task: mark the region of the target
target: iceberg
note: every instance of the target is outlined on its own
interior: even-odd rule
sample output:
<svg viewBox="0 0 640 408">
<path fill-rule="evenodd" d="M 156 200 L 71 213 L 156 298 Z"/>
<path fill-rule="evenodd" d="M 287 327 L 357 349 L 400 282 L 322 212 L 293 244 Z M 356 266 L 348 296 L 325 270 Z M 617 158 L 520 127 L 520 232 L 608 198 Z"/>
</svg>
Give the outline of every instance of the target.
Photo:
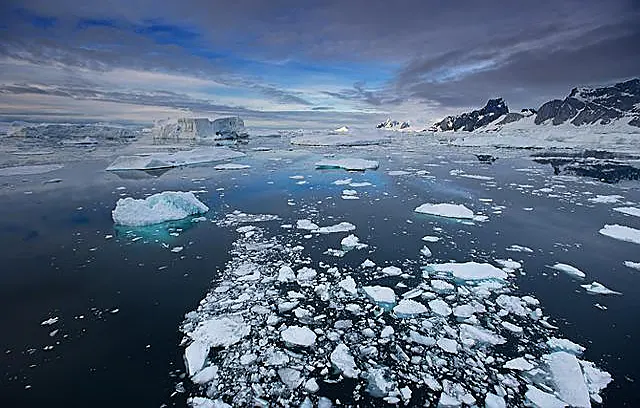
<svg viewBox="0 0 640 408">
<path fill-rule="evenodd" d="M 210 140 L 239 139 L 248 137 L 245 128 L 243 120 L 238 117 L 228 117 L 216 119 L 212 121 L 207 118 L 188 118 L 185 117 L 181 118 L 157 122 L 152 132 L 154 140 L 173 140 L 177 141 L 186 140 L 193 140 L 203 142 Z"/>
<path fill-rule="evenodd" d="M 350 171 L 363 171 L 369 169 L 375 170 L 379 167 L 379 163 L 375 161 L 368 160 L 356 158 L 345 158 L 343 159 L 325 159 L 316 163 L 316 169 L 334 169 L 341 168 Z"/>
<path fill-rule="evenodd" d="M 459 205 L 453 204 L 443 203 L 435 204 L 427 203 L 419 206 L 413 211 L 420 213 L 450 218 L 465 219 L 473 219 L 474 215 L 473 211 L 463 205 L 457 204 Z"/>
<path fill-rule="evenodd" d="M 599 231 L 600 234 L 619 240 L 633 243 L 640 244 L 640 230 L 629 227 L 616 224 L 611 225 L 606 225 L 601 229 Z"/>
<path fill-rule="evenodd" d="M 496 279 L 505 280 L 508 276 L 506 272 L 488 263 L 467 262 L 465 263 L 455 263 L 429 264 L 428 266 L 439 272 L 448 272 L 457 279 L 465 281 Z"/>
<path fill-rule="evenodd" d="M 582 285 L 581 285 L 587 292 L 595 294 L 609 295 L 612 294 L 620 295 L 622 293 L 615 291 L 614 291 L 606 287 L 598 282 L 595 281 L 590 284 Z"/>
<path fill-rule="evenodd" d="M 136 199 L 129 197 L 118 200 L 115 208 L 112 212 L 112 217 L 115 223 L 119 225 L 138 227 L 182 219 L 192 215 L 205 213 L 210 209 L 197 199 L 193 193 L 187 192 L 166 191 L 161 193 L 155 194 L 144 199 Z"/>
</svg>

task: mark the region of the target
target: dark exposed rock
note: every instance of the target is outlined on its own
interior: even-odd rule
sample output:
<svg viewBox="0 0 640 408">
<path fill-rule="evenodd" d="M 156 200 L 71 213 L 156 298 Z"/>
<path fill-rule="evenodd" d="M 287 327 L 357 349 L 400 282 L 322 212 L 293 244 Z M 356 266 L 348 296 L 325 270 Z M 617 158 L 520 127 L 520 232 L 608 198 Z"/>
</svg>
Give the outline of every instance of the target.
<svg viewBox="0 0 640 408">
<path fill-rule="evenodd" d="M 576 116 L 580 110 L 584 108 L 585 103 L 577 99 L 569 97 L 564 100 L 552 122 L 555 125 L 561 124 L 570 119 Z"/>
<path fill-rule="evenodd" d="M 638 116 L 637 116 L 629 122 L 629 125 L 637 127 L 640 127 L 640 115 Z"/>
<path fill-rule="evenodd" d="M 489 154 L 475 154 L 475 155 L 479 161 L 483 163 L 487 163 L 491 164 L 497 160 L 497 158 Z"/>
<path fill-rule="evenodd" d="M 435 123 L 430 130 L 437 131 L 446 131 L 455 130 L 472 131 L 493 122 L 501 116 L 509 113 L 508 107 L 501 97 L 496 99 L 490 99 L 485 106 L 481 109 L 455 116 L 447 116 L 442 121 Z"/>
<path fill-rule="evenodd" d="M 506 115 L 503 120 L 502 120 L 495 125 L 504 125 L 510 123 L 515 122 L 525 117 L 523 114 L 519 113 L 511 112 Z"/>
<path fill-rule="evenodd" d="M 563 101 L 557 99 L 545 103 L 539 108 L 534 122 L 536 125 L 540 124 L 549 119 L 553 118 L 557 115 L 559 110 L 562 105 Z"/>
<path fill-rule="evenodd" d="M 383 122 L 377 125 L 376 128 L 381 129 L 405 129 L 410 127 L 410 126 L 409 122 L 405 121 L 406 122 L 401 122 L 394 120 L 388 119 Z"/>
</svg>

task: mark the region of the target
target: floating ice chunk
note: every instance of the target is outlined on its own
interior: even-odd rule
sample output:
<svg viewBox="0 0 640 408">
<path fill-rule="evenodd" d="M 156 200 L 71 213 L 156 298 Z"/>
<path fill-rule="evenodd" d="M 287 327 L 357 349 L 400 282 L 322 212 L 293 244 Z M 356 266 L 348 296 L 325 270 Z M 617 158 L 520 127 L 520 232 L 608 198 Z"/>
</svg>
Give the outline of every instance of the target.
<svg viewBox="0 0 640 408">
<path fill-rule="evenodd" d="M 296 278 L 299 283 L 303 283 L 312 281 L 315 279 L 317 275 L 317 271 L 313 268 L 304 267 L 300 269 L 299 269 L 297 273 L 297 277 Z"/>
<path fill-rule="evenodd" d="M 182 252 L 181 251 L 185 248 L 182 246 L 176 246 L 171 249 L 171 252 L 176 253 Z"/>
<path fill-rule="evenodd" d="M 215 166 L 214 169 L 217 170 L 239 170 L 248 169 L 252 167 L 249 165 L 233 163 L 226 163 L 224 164 L 220 164 Z"/>
<path fill-rule="evenodd" d="M 367 296 L 371 298 L 375 303 L 387 305 L 391 305 L 395 304 L 396 300 L 396 296 L 394 290 L 388 287 L 376 286 L 364 286 L 363 289 Z"/>
<path fill-rule="evenodd" d="M 523 328 L 521 327 L 506 321 L 504 321 L 500 323 L 503 327 L 512 332 L 517 334 L 521 334 L 523 332 Z"/>
<path fill-rule="evenodd" d="M 519 316 L 525 316 L 529 313 L 525 306 L 526 302 L 525 302 L 519 297 L 501 294 L 496 300 L 496 302 L 500 307 L 508 312 L 515 314 Z"/>
<path fill-rule="evenodd" d="M 300 219 L 302 220 L 297 220 L 296 227 L 298 229 L 307 230 L 314 231 L 312 230 L 316 230 L 320 227 L 318 225 L 314 223 L 307 219 Z"/>
<path fill-rule="evenodd" d="M 193 193 L 189 192 L 185 192 L 165 191 L 146 198 L 137 200 L 130 197 L 118 200 L 116 207 L 112 212 L 113 219 L 116 224 L 130 226 L 145 226 L 169 221 L 182 219 L 188 216 L 207 212 L 209 208 L 197 199 Z"/>
<path fill-rule="evenodd" d="M 395 332 L 395 330 L 390 326 L 385 326 L 381 332 L 380 337 L 383 338 L 388 338 L 392 336 Z"/>
<path fill-rule="evenodd" d="M 579 269 L 567 264 L 561 263 L 556 263 L 555 265 L 551 266 L 551 268 L 568 274 L 579 278 L 584 278 L 586 277 L 585 273 L 580 270 Z"/>
<path fill-rule="evenodd" d="M 435 204 L 427 203 L 421 205 L 414 210 L 415 212 L 451 218 L 466 219 L 473 219 L 474 215 L 473 211 L 463 205 L 457 204 L 459 205 L 446 203 Z"/>
<path fill-rule="evenodd" d="M 640 217 L 640 208 L 632 207 L 616 207 L 618 208 L 613 208 L 614 211 L 620 212 L 629 215 Z"/>
<path fill-rule="evenodd" d="M 330 226 L 321 227 L 313 231 L 322 234 L 339 233 L 352 231 L 356 229 L 355 225 L 347 222 L 341 222 L 341 223 Z"/>
<path fill-rule="evenodd" d="M 349 276 L 338 282 L 338 286 L 344 290 L 346 292 L 353 295 L 357 294 L 356 282 L 355 281 L 352 277 Z"/>
<path fill-rule="evenodd" d="M 53 317 L 51 318 L 50 318 L 41 322 L 41 325 L 44 326 L 52 325 L 58 322 L 59 321 L 59 317 Z"/>
<path fill-rule="evenodd" d="M 508 276 L 506 272 L 487 263 L 467 262 L 465 263 L 455 263 L 433 264 L 429 264 L 430 267 L 439 272 L 449 272 L 457 279 L 465 281 L 495 279 L 506 279 Z"/>
<path fill-rule="evenodd" d="M 231 406 L 225 403 L 221 399 L 213 400 L 208 398 L 200 397 L 192 397 L 187 400 L 187 404 L 193 408 L 231 408 Z"/>
<path fill-rule="evenodd" d="M 420 251 L 420 254 L 426 257 L 431 257 L 432 255 L 432 253 L 430 249 L 425 245 Z"/>
<path fill-rule="evenodd" d="M 410 299 L 402 299 L 393 309 L 393 311 L 397 317 L 402 318 L 407 318 L 416 316 L 420 314 L 427 313 L 428 309 L 421 303 L 414 301 Z"/>
<path fill-rule="evenodd" d="M 44 165 L 31 165 L 10 167 L 0 168 L 0 176 L 18 176 L 31 175 L 42 174 L 58 170 L 64 167 L 62 164 L 46 164 Z"/>
<path fill-rule="evenodd" d="M 203 369 L 196 374 L 190 379 L 196 384 L 206 384 L 211 382 L 217 377 L 218 373 L 218 366 L 210 366 Z"/>
<path fill-rule="evenodd" d="M 283 383 L 290 389 L 294 390 L 299 387 L 303 380 L 301 376 L 301 371 L 291 368 L 282 368 L 278 370 L 278 375 Z"/>
<path fill-rule="evenodd" d="M 524 358 L 522 357 L 518 357 L 513 359 L 506 362 L 503 366 L 505 368 L 513 370 L 522 371 L 528 371 L 534 368 L 534 365 L 532 364 Z"/>
<path fill-rule="evenodd" d="M 325 159 L 315 164 L 317 169 L 326 169 L 341 168 L 350 171 L 363 171 L 369 169 L 375 170 L 379 167 L 379 163 L 376 161 L 372 161 L 363 159 L 355 158 L 346 158 L 342 159 Z"/>
<path fill-rule="evenodd" d="M 308 347 L 312 346 L 316 340 L 316 335 L 313 331 L 306 327 L 295 326 L 291 326 L 281 332 L 281 336 L 284 341 L 291 344 L 299 346 Z"/>
<path fill-rule="evenodd" d="M 434 338 L 422 335 L 421 334 L 417 332 L 412 330 L 409 334 L 409 341 L 418 344 L 430 347 L 436 344 L 436 340 Z"/>
<path fill-rule="evenodd" d="M 571 341 L 567 339 L 559 338 L 552 337 L 546 341 L 547 346 L 553 351 L 563 351 L 568 352 L 575 355 L 581 355 L 586 349 L 582 346 Z"/>
<path fill-rule="evenodd" d="M 440 239 L 440 237 L 434 236 L 424 236 L 423 238 L 422 236 L 422 241 L 434 243 L 434 242 L 438 242 Z"/>
<path fill-rule="evenodd" d="M 511 259 L 506 260 L 500 259 L 498 259 L 494 260 L 504 268 L 510 270 L 516 270 L 522 268 L 522 264 L 520 262 L 514 261 Z"/>
<path fill-rule="evenodd" d="M 460 318 L 465 319 L 471 317 L 475 313 L 475 309 L 473 306 L 466 304 L 467 305 L 462 305 L 456 306 L 453 310 L 453 312 L 454 316 Z"/>
<path fill-rule="evenodd" d="M 455 354 L 459 353 L 458 352 L 458 344 L 456 340 L 443 337 L 439 339 L 438 339 L 436 343 L 442 350 L 448 353 Z"/>
<path fill-rule="evenodd" d="M 511 252 L 519 252 L 532 253 L 535 251 L 534 250 L 528 247 L 514 244 L 505 249 Z"/>
<path fill-rule="evenodd" d="M 455 286 L 445 281 L 437 279 L 435 279 L 430 281 L 430 284 L 434 291 L 440 293 L 445 293 L 452 292 L 455 290 Z"/>
<path fill-rule="evenodd" d="M 640 262 L 624 261 L 624 265 L 627 267 L 638 270 L 640 270 Z"/>
<path fill-rule="evenodd" d="M 601 229 L 599 231 L 600 234 L 616 239 L 637 244 L 640 244 L 640 230 L 633 228 L 616 224 L 612 225 L 606 225 Z"/>
<path fill-rule="evenodd" d="M 333 131 L 333 132 L 338 133 L 347 133 L 349 132 L 349 128 L 347 126 L 343 126 L 334 130 Z"/>
<path fill-rule="evenodd" d="M 336 180 L 331 184 L 338 185 L 348 185 L 352 182 L 352 178 L 348 178 L 344 179 L 340 179 Z"/>
<path fill-rule="evenodd" d="M 501 336 L 486 329 L 467 324 L 462 324 L 459 326 L 460 332 L 460 338 L 464 343 L 469 344 L 473 344 L 480 343 L 494 345 L 504 344 L 507 340 Z"/>
<path fill-rule="evenodd" d="M 209 353 L 210 348 L 209 344 L 203 341 L 193 341 L 185 350 L 184 358 L 188 376 L 192 376 L 198 373 L 204 366 L 207 357 Z"/>
<path fill-rule="evenodd" d="M 486 397 L 485 398 L 485 408 L 506 408 L 506 403 L 503 397 L 497 395 L 492 393 L 487 393 Z"/>
<path fill-rule="evenodd" d="M 341 240 L 341 245 L 343 249 L 343 250 L 348 251 L 354 249 L 362 249 L 368 247 L 368 245 L 360 242 L 358 237 L 352 234 L 349 235 Z"/>
<path fill-rule="evenodd" d="M 534 408 L 563 408 L 568 405 L 553 395 L 542 391 L 535 387 L 531 385 L 527 385 L 528 390 L 525 394 L 526 401 L 525 405 Z"/>
<path fill-rule="evenodd" d="M 590 198 L 587 200 L 594 203 L 598 203 L 611 204 L 619 202 L 619 201 L 625 197 L 618 195 L 596 195 L 596 197 Z"/>
<path fill-rule="evenodd" d="M 224 147 L 205 147 L 185 151 L 181 151 L 173 153 L 154 153 L 137 156 L 121 156 L 117 158 L 107 167 L 106 171 L 137 170 L 148 170 L 166 168 L 228 160 L 244 156 L 246 154 Z"/>
<path fill-rule="evenodd" d="M 610 374 L 597 368 L 594 363 L 586 361 L 579 361 L 582 367 L 584 376 L 591 399 L 597 403 L 602 404 L 602 399 L 599 394 L 602 389 L 606 388 L 608 384 L 613 380 Z"/>
<path fill-rule="evenodd" d="M 402 275 L 402 270 L 399 268 L 394 266 L 390 266 L 382 269 L 382 274 L 386 276 L 398 276 Z"/>
<path fill-rule="evenodd" d="M 278 272 L 278 281 L 283 282 L 291 282 L 295 280 L 295 274 L 292 268 L 288 266 L 285 265 L 280 268 Z"/>
<path fill-rule="evenodd" d="M 234 344 L 238 342 L 249 334 L 251 330 L 250 326 L 246 324 L 241 316 L 224 316 L 220 317 L 215 317 L 200 323 L 196 328 L 189 336 L 196 341 L 201 341 L 212 347 L 226 347 Z"/>
<path fill-rule="evenodd" d="M 376 266 L 375 262 L 371 261 L 370 259 L 366 259 L 361 265 L 361 267 L 366 268 L 372 268 Z"/>
<path fill-rule="evenodd" d="M 429 300 L 428 304 L 431 310 L 436 314 L 444 317 L 449 316 L 452 312 L 452 310 L 446 302 L 441 299 L 435 299 L 430 301 Z"/>
<path fill-rule="evenodd" d="M 547 364 L 558 395 L 563 401 L 572 407 L 579 408 L 591 408 L 590 398 L 587 386 L 577 358 L 572 354 L 561 351 L 542 356 Z"/>
<path fill-rule="evenodd" d="M 598 282 L 595 281 L 590 284 L 582 285 L 581 285 L 587 292 L 595 294 L 608 295 L 621 295 L 621 293 L 616 291 L 614 291 L 606 287 Z"/>
<path fill-rule="evenodd" d="M 400 395 L 403 401 L 407 402 L 410 401 L 412 394 L 412 392 L 410 388 L 406 386 L 398 390 L 400 391 Z"/>
<path fill-rule="evenodd" d="M 413 173 L 407 171 L 401 170 L 392 170 L 394 171 L 389 171 L 387 174 L 390 176 L 398 176 L 409 175 Z"/>
<path fill-rule="evenodd" d="M 315 393 L 319 390 L 319 386 L 316 380 L 317 379 L 311 378 L 306 381 L 304 385 L 305 390 L 311 393 Z"/>
<path fill-rule="evenodd" d="M 349 349 L 345 344 L 341 343 L 336 346 L 336 347 L 330 356 L 330 360 L 335 367 L 347 378 L 357 378 L 360 373 L 360 371 L 357 367 Z"/>
<path fill-rule="evenodd" d="M 383 368 L 371 368 L 366 372 L 365 376 L 367 379 L 367 383 L 366 392 L 372 396 L 377 398 L 381 398 L 386 396 L 392 391 L 396 388 L 396 383 L 392 381 L 387 379 L 388 377 L 387 370 Z"/>
</svg>

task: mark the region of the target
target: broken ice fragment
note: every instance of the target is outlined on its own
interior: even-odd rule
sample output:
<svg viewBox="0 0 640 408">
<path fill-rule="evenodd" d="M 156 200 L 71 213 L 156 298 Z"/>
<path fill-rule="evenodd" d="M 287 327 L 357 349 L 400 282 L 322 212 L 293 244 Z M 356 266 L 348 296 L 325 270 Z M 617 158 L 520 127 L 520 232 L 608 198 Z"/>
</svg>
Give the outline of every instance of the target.
<svg viewBox="0 0 640 408">
<path fill-rule="evenodd" d="M 443 203 L 435 204 L 427 203 L 419 206 L 413 211 L 420 213 L 450 218 L 465 219 L 473 219 L 474 215 L 473 211 L 461 204 L 453 204 Z"/>
<path fill-rule="evenodd" d="M 291 326 L 281 332 L 281 336 L 284 341 L 291 344 L 298 346 L 309 347 L 313 345 L 316 340 L 316 335 L 313 331 L 306 327 L 295 326 Z"/>
<path fill-rule="evenodd" d="M 526 402 L 528 406 L 535 408 L 563 408 L 568 405 L 553 395 L 542 391 L 535 387 L 531 385 L 527 385 L 528 390 L 525 394 Z"/>
<path fill-rule="evenodd" d="M 458 344 L 455 340 L 443 337 L 439 339 L 438 339 L 436 343 L 441 349 L 448 353 L 455 354 L 459 353 L 458 352 Z"/>
<path fill-rule="evenodd" d="M 640 244 L 640 230 L 633 228 L 616 224 L 612 225 L 606 225 L 601 229 L 599 231 L 600 234 L 619 240 L 633 243 Z"/>
<path fill-rule="evenodd" d="M 377 161 L 373 161 L 356 158 L 347 158 L 343 159 L 325 159 L 316 163 L 315 165 L 317 169 L 330 169 L 341 168 L 350 171 L 363 171 L 369 169 L 375 170 L 379 167 L 379 163 Z"/>
<path fill-rule="evenodd" d="M 560 351 L 543 356 L 543 358 L 547 364 L 558 396 L 571 407 L 582 408 L 589 408 L 591 407 L 589 394 L 581 368 L 575 355 Z"/>
<path fill-rule="evenodd" d="M 522 371 L 528 371 L 534 368 L 534 365 L 529 362 L 524 358 L 523 357 L 519 357 L 508 361 L 503 365 L 503 367 L 508 369 Z"/>
<path fill-rule="evenodd" d="M 487 263 L 467 262 L 465 263 L 454 263 L 432 264 L 427 265 L 435 270 L 435 271 L 451 273 L 457 279 L 465 281 L 495 279 L 506 279 L 508 276 L 506 272 Z"/>
<path fill-rule="evenodd" d="M 289 388 L 293 390 L 299 387 L 303 380 L 300 371 L 290 368 L 282 368 L 278 370 L 278 375 L 283 383 Z"/>
<path fill-rule="evenodd" d="M 420 314 L 427 313 L 428 309 L 421 303 L 414 301 L 410 299 L 403 299 L 392 309 L 395 315 L 400 318 L 408 318 L 416 316 Z"/>
<path fill-rule="evenodd" d="M 567 339 L 552 337 L 546 341 L 547 346 L 553 351 L 563 351 L 568 352 L 575 355 L 579 355 L 583 353 L 586 349 L 582 346 L 571 341 Z"/>
<path fill-rule="evenodd" d="M 196 341 L 200 341 L 212 347 L 224 347 L 232 345 L 238 342 L 249 334 L 251 329 L 249 325 L 246 324 L 241 316 L 224 316 L 220 317 L 215 317 L 200 323 L 196 329 L 188 335 Z"/>
<path fill-rule="evenodd" d="M 185 350 L 184 357 L 188 375 L 192 376 L 199 372 L 203 367 L 205 363 L 206 359 L 208 355 L 210 346 L 206 343 L 202 341 L 193 341 Z"/>
<path fill-rule="evenodd" d="M 335 367 L 346 377 L 351 378 L 355 378 L 359 375 L 360 371 L 356 366 L 354 359 L 350 352 L 349 348 L 345 344 L 341 343 L 336 346 L 336 347 L 330 356 L 330 360 Z"/>
<path fill-rule="evenodd" d="M 395 292 L 391 288 L 379 286 L 364 286 L 363 289 L 367 296 L 373 300 L 376 303 L 384 307 L 385 306 L 389 308 L 393 306 L 396 301 L 396 297 Z"/>
<path fill-rule="evenodd" d="M 551 266 L 551 268 L 556 270 L 561 271 L 569 275 L 574 276 L 580 278 L 584 278 L 586 277 L 585 273 L 571 265 L 560 263 L 556 263 L 555 265 Z"/>
<path fill-rule="evenodd" d="M 621 293 L 616 291 L 614 291 L 606 287 L 598 282 L 595 281 L 590 284 L 581 285 L 587 292 L 595 294 L 608 295 L 621 295 Z"/>
<path fill-rule="evenodd" d="M 357 292 L 356 283 L 352 277 L 349 276 L 344 279 L 339 282 L 338 281 L 338 286 L 344 290 L 348 293 L 353 295 L 357 294 Z"/>
<path fill-rule="evenodd" d="M 437 314 L 437 315 L 445 317 L 450 315 L 452 312 L 452 310 L 446 302 L 440 299 L 435 299 L 428 302 L 429 306 L 433 313 Z"/>
</svg>

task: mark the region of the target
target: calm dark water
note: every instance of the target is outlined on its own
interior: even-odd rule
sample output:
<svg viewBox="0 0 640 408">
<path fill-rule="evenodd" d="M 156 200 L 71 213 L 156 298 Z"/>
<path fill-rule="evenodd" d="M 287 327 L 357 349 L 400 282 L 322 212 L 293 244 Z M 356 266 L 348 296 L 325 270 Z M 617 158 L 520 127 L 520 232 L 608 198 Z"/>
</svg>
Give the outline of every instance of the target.
<svg viewBox="0 0 640 408">
<path fill-rule="evenodd" d="M 126 229 L 114 229 L 110 214 L 120 194 L 127 193 L 135 197 L 161 190 L 203 190 L 198 195 L 212 210 L 206 215 L 210 220 L 236 209 L 250 213 L 277 213 L 283 221 L 264 224 L 273 235 L 287 234 L 279 225 L 308 217 L 325 224 L 346 220 L 358 226 L 358 237 L 372 246 L 373 251 L 354 251 L 339 259 L 322 254 L 328 247 L 338 248 L 341 236 L 328 235 L 300 242 L 315 259 L 338 265 L 357 265 L 368 257 L 380 265 L 392 264 L 419 269 L 418 255 L 424 235 L 439 235 L 443 240 L 429 244 L 436 261 L 511 258 L 523 261 L 526 274 L 517 278 L 522 294 L 531 294 L 540 299 L 544 311 L 564 336 L 588 347 L 584 357 L 611 373 L 615 380 L 603 394 L 606 406 L 640 406 L 635 380 L 640 380 L 640 351 L 636 346 L 640 333 L 640 272 L 622 266 L 624 260 L 640 261 L 640 247 L 597 234 L 604 223 L 619 223 L 640 229 L 640 220 L 612 211 L 613 204 L 591 204 L 584 192 L 622 195 L 627 200 L 640 203 L 637 181 L 610 185 L 585 178 L 552 180 L 553 168 L 524 158 L 500 159 L 491 165 L 479 163 L 472 155 L 452 154 L 441 156 L 374 148 L 354 153 L 361 157 L 378 157 L 381 169 L 353 174 L 338 170 L 312 170 L 320 151 L 263 153 L 245 161 L 254 167 L 238 172 L 217 172 L 206 166 L 170 170 L 156 178 L 138 174 L 119 176 L 102 171 L 106 162 L 88 162 L 71 165 L 57 173 L 0 181 L 13 185 L 0 196 L 0 247 L 3 251 L 0 278 L 0 352 L 0 406 L 91 406 L 95 407 L 185 405 L 184 394 L 172 395 L 183 369 L 179 327 L 185 313 L 196 308 L 219 268 L 223 268 L 236 232 L 209 222 L 176 224 L 184 229 L 174 238 L 164 229 L 134 242 Z M 472 226 L 417 214 L 412 210 L 424 202 L 458 202 L 489 216 L 490 221 Z M 376 186 L 358 188 L 360 200 L 342 200 L 339 193 L 349 186 L 336 186 L 331 182 L 350 176 L 354 182 L 368 181 Z M 573 264 L 588 274 L 584 283 L 545 267 L 558 262 Z M 594 280 L 624 294 L 620 296 L 591 296 L 578 285 Z M 530 192 L 554 183 L 563 185 L 569 194 L 554 197 Z M 387 170 L 427 170 L 434 179 L 411 175 L 389 176 Z M 455 169 L 496 178 L 489 181 L 457 177 L 448 172 Z M 533 254 L 505 251 L 513 243 L 533 248 Z M 54 177 L 63 178 L 60 184 L 42 186 L 41 181 Z M 177 254 L 162 246 L 161 242 L 186 248 Z M 51 326 L 41 326 L 41 322 L 54 316 L 60 320 Z M 307 184 L 301 184 L 292 175 L 303 175 Z M 607 306 L 606 312 L 594 307 L 595 302 Z"/>
</svg>

